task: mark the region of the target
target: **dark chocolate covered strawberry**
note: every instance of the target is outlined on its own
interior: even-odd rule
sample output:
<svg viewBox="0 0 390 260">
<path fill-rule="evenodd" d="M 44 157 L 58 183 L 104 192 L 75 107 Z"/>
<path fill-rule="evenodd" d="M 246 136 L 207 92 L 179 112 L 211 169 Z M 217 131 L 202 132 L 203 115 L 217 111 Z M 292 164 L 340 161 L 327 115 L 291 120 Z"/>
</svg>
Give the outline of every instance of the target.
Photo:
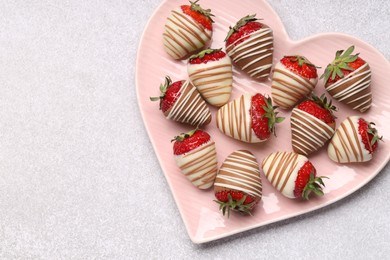
<svg viewBox="0 0 390 260">
<path fill-rule="evenodd" d="M 172 81 L 169 76 L 166 76 L 164 84 L 160 84 L 160 96 L 149 98 L 153 101 L 160 101 L 160 108 L 167 119 L 171 119 L 178 122 L 189 124 L 195 126 L 201 126 L 210 123 L 211 119 L 211 113 L 205 101 L 204 101 L 199 93 L 189 80 L 185 81 L 183 80 L 172 83 Z"/>
<path fill-rule="evenodd" d="M 324 79 L 325 87 L 329 94 L 335 99 L 347 105 L 353 109 L 362 112 L 364 112 L 370 108 L 372 103 L 371 80 L 371 70 L 369 64 L 361 58 L 359 57 L 359 53 L 353 55 L 354 47 L 353 45 L 346 50 L 340 50 L 336 52 L 335 58 L 326 68 L 324 74 L 320 77 Z"/>
<path fill-rule="evenodd" d="M 225 40 L 226 50 L 227 53 L 233 61 L 235 65 L 248 74 L 250 77 L 261 80 L 265 80 L 269 75 L 271 70 L 273 58 L 273 33 L 271 28 L 265 24 L 260 22 L 254 15 L 248 15 L 239 20 L 234 27 L 230 27 L 230 29 Z"/>
<path fill-rule="evenodd" d="M 277 117 L 276 107 L 272 105 L 272 101 L 270 97 L 266 97 L 260 93 L 254 94 L 245 93 L 238 98 L 230 102 L 219 109 L 217 113 L 217 127 L 225 134 L 238 140 L 249 143 L 256 143 L 268 140 L 272 134 L 275 134 L 275 124 L 282 122 L 284 118 L 280 117 Z"/>
</svg>

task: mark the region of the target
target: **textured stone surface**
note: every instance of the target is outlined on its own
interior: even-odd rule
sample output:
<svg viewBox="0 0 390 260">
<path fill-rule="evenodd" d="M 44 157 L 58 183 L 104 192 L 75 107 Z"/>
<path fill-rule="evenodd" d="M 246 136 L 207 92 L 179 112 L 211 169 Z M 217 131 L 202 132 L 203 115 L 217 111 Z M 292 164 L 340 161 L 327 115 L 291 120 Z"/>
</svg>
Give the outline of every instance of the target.
<svg viewBox="0 0 390 260">
<path fill-rule="evenodd" d="M 189 239 L 143 125 L 136 99 L 134 77 L 137 45 L 148 18 L 159 4 L 160 0 L 130 1 L 37 1 L 1 0 L 0 8 L 0 259 L 24 258 L 56 259 L 123 258 L 213 258 L 246 258 L 317 259 L 383 259 L 390 254 L 390 225 L 388 220 L 390 193 L 389 165 L 366 186 L 347 198 L 321 210 L 203 245 L 194 245 Z M 342 32 L 353 35 L 371 44 L 390 59 L 389 43 L 390 39 L 389 29 L 390 1 L 327 1 L 269 0 L 271 4 L 280 16 L 291 38 L 299 39 L 321 32 Z"/>
</svg>

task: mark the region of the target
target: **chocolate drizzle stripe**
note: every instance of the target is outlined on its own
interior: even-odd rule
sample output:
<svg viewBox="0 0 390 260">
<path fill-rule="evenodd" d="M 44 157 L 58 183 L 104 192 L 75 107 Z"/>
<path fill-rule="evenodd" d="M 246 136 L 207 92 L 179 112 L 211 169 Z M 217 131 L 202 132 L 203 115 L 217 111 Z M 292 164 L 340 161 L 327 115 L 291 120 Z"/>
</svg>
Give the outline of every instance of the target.
<svg viewBox="0 0 390 260">
<path fill-rule="evenodd" d="M 279 174 L 284 175 L 286 176 L 283 177 L 285 177 L 284 181 L 280 188 L 280 191 L 283 192 L 287 184 L 290 179 L 293 172 L 297 170 L 298 158 L 297 154 L 294 154 L 290 156 L 291 160 L 290 162 L 292 165 L 290 169 L 287 174 L 285 173 L 287 172 L 282 172 Z"/>
<path fill-rule="evenodd" d="M 212 116 L 206 104 L 202 99 L 199 93 L 197 92 L 195 87 L 188 81 L 184 82 L 181 88 L 181 94 L 170 110 L 167 118 L 171 118 L 179 122 L 188 123 L 192 125 L 201 125 L 205 123 Z"/>
<path fill-rule="evenodd" d="M 189 16 L 185 14 L 179 9 L 172 11 L 170 15 L 167 19 L 165 26 L 165 31 L 163 34 L 163 40 L 166 51 L 174 58 L 177 59 L 183 58 L 184 56 L 201 48 L 211 39 L 212 32 L 206 29 L 202 26 L 196 22 Z"/>
<path fill-rule="evenodd" d="M 301 151 L 303 154 L 307 155 L 317 150 L 321 147 L 333 136 L 334 132 L 332 128 L 324 122 L 304 111 L 294 108 L 292 111 L 291 122 L 292 142 L 294 151 L 298 152 L 297 150 Z"/>
<path fill-rule="evenodd" d="M 250 34 L 244 36 L 239 39 L 231 44 L 226 48 L 228 55 L 232 58 L 235 63 L 240 64 L 242 59 L 242 64 L 238 66 L 252 77 L 261 78 L 268 76 L 270 69 L 272 65 L 273 45 L 273 41 L 272 30 L 268 27 L 266 27 L 261 29 Z M 238 41 L 242 40 L 243 37 L 249 38 L 240 43 L 234 44 Z M 262 62 L 270 56 L 269 62 Z M 264 53 L 264 55 L 260 54 Z"/>
<path fill-rule="evenodd" d="M 239 150 L 230 154 L 222 165 L 220 170 L 216 178 L 214 185 L 216 187 L 221 187 L 227 189 L 231 189 L 241 191 L 246 193 L 256 198 L 261 198 L 262 192 L 262 186 L 258 164 L 255 157 L 250 152 L 244 151 Z"/>
<path fill-rule="evenodd" d="M 370 89 L 371 81 L 371 70 L 367 62 L 365 64 L 349 74 L 345 77 L 330 85 L 326 86 L 326 90 L 337 100 L 346 104 L 353 108 L 362 112 L 366 111 L 371 106 L 372 98 L 371 87 Z"/>
<path fill-rule="evenodd" d="M 172 11 L 174 15 L 175 14 L 178 15 L 178 16 L 183 19 L 181 21 L 178 17 L 177 19 L 184 25 L 181 28 L 187 31 L 189 35 L 191 35 L 197 39 L 203 46 L 205 43 L 205 42 L 199 34 L 193 29 L 192 28 L 196 28 L 197 29 L 207 36 L 208 36 L 208 39 L 210 39 L 209 35 L 207 34 L 205 30 L 201 25 L 194 21 L 190 17 L 185 14 L 176 11 Z M 183 21 L 185 20 L 187 23 L 187 24 Z M 188 38 L 190 37 L 188 36 L 187 36 Z"/>
<path fill-rule="evenodd" d="M 182 173 L 195 185 L 200 188 L 206 188 L 211 187 L 213 183 L 217 172 L 217 162 L 215 144 L 213 141 L 209 141 L 209 142 L 184 155 L 178 155 L 176 159 L 180 168 Z M 181 164 L 184 158 L 187 158 L 188 162 Z"/>
</svg>

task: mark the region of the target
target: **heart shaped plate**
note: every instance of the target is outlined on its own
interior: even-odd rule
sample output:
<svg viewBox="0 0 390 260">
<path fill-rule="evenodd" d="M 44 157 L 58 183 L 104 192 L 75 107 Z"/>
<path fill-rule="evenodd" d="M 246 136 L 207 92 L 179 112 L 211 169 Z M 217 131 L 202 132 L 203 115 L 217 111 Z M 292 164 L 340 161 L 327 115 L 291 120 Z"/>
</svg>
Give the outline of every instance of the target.
<svg viewBox="0 0 390 260">
<path fill-rule="evenodd" d="M 211 9 L 215 17 L 213 40 L 211 44 L 211 48 L 224 48 L 224 39 L 230 26 L 243 16 L 254 13 L 273 29 L 274 37 L 274 65 L 283 55 L 298 54 L 306 56 L 310 61 L 323 68 L 317 72 L 321 75 L 325 67 L 334 57 L 335 51 L 355 45 L 355 50 L 370 64 L 372 71 L 372 85 L 373 103 L 371 109 L 363 115 L 368 121 L 376 122 L 376 128 L 384 137 L 372 161 L 362 164 L 337 164 L 328 159 L 325 146 L 309 158 L 315 166 L 319 175 L 329 176 L 326 180 L 325 196 L 318 198 L 314 198 L 309 201 L 291 200 L 280 195 L 268 182 L 262 173 L 263 189 L 263 198 L 250 217 L 232 213 L 230 218 L 223 217 L 214 201 L 214 195 L 212 189 L 205 191 L 199 190 L 188 181 L 176 165 L 173 157 L 171 139 L 178 134 L 189 131 L 192 127 L 167 120 L 159 109 L 158 102 L 150 102 L 149 96 L 159 96 L 159 86 L 168 74 L 174 81 L 188 79 L 186 61 L 174 61 L 163 50 L 162 37 L 165 21 L 171 10 L 183 4 L 187 4 L 186 0 L 166 0 L 158 7 L 150 18 L 140 41 L 136 63 L 136 87 L 140 109 L 146 128 L 163 171 L 190 237 L 194 243 L 202 243 L 220 238 L 309 212 L 338 201 L 362 187 L 378 174 L 387 163 L 390 157 L 389 136 L 385 135 L 390 132 L 390 90 L 386 87 L 390 79 L 390 63 L 372 46 L 354 37 L 338 33 L 319 34 L 299 41 L 290 40 L 280 19 L 267 2 L 259 0 L 226 1 L 225 5 L 219 5 L 219 1 L 201 0 L 202 7 Z M 277 126 L 277 136 L 264 143 L 256 144 L 246 144 L 223 135 L 216 127 L 215 116 L 217 109 L 210 107 L 213 117 L 212 122 L 204 128 L 212 137 L 216 144 L 219 166 L 230 153 L 238 149 L 246 149 L 252 152 L 260 163 L 269 153 L 276 151 L 291 151 L 290 111 L 280 111 L 279 115 L 286 117 L 285 121 Z M 256 82 L 237 69 L 233 69 L 233 90 L 231 100 L 245 92 L 271 94 L 271 81 Z M 332 102 L 338 107 L 337 118 L 337 126 L 348 116 L 361 114 L 336 101 Z M 316 86 L 314 93 L 319 95 L 325 92 L 322 79 Z"/>
</svg>

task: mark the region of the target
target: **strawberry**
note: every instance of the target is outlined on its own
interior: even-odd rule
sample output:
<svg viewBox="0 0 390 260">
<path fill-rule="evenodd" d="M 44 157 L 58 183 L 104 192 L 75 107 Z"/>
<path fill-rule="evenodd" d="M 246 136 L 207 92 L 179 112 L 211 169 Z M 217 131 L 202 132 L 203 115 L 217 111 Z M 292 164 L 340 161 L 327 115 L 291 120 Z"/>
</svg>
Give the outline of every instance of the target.
<svg viewBox="0 0 390 260">
<path fill-rule="evenodd" d="M 318 82 L 317 69 L 309 60 L 302 56 L 295 55 L 293 56 L 284 56 L 275 66 L 272 81 L 272 98 L 277 105 L 284 109 L 290 109 L 300 100 L 312 92 Z"/>
<path fill-rule="evenodd" d="M 324 73 L 320 78 L 324 78 L 325 86 L 326 89 L 332 97 L 356 110 L 364 112 L 371 107 L 372 99 L 371 86 L 370 88 L 371 80 L 371 71 L 370 67 L 366 61 L 359 57 L 359 53 L 352 55 L 355 46 L 351 46 L 346 50 L 338 50 L 336 53 L 335 59 L 327 66 Z"/>
<path fill-rule="evenodd" d="M 199 129 L 195 129 L 187 133 L 184 133 L 175 137 L 172 141 L 174 141 L 173 148 L 173 153 L 175 157 L 175 162 L 182 172 L 194 185 L 200 189 L 208 189 L 213 185 L 217 172 L 217 158 L 215 144 L 208 133 Z"/>
<path fill-rule="evenodd" d="M 275 112 L 276 106 L 272 106 L 272 101 L 270 97 L 266 97 L 259 93 L 253 95 L 247 93 L 220 108 L 217 113 L 217 127 L 225 134 L 236 139 L 244 142 L 253 143 L 263 142 L 269 139 L 272 132 L 275 136 L 275 124 L 281 122 L 285 119 L 281 117 L 277 117 L 278 112 Z"/>
<path fill-rule="evenodd" d="M 237 66 L 251 77 L 256 79 L 263 80 L 269 76 L 272 65 L 273 53 L 273 32 L 267 25 L 259 22 L 255 15 L 249 15 L 240 19 L 233 28 L 229 26 L 229 31 L 225 40 L 227 53 Z"/>
<path fill-rule="evenodd" d="M 341 123 L 328 146 L 328 155 L 333 161 L 341 163 L 364 162 L 371 160 L 378 146 L 379 140 L 383 140 L 381 136 L 379 136 L 378 131 L 374 128 L 375 124 L 367 121 L 363 118 L 358 116 L 350 116 Z"/>
<path fill-rule="evenodd" d="M 163 34 L 163 41 L 166 52 L 174 59 L 182 59 L 187 57 L 191 54 L 204 48 L 209 42 L 212 36 L 212 23 L 215 22 L 211 19 L 213 15 L 210 9 L 204 9 L 198 4 L 198 1 L 192 2 L 190 0 L 190 5 L 183 5 L 173 10 L 167 20 L 165 26 L 165 31 Z"/>
<path fill-rule="evenodd" d="M 231 95 L 233 78 L 231 60 L 222 49 L 208 49 L 203 51 L 202 51 L 197 54 L 190 57 L 187 67 L 189 78 L 199 91 L 205 100 L 210 104 L 219 107 L 227 103 Z"/>
<path fill-rule="evenodd" d="M 211 114 L 209 109 L 199 93 L 193 85 L 187 80 L 178 81 L 173 83 L 169 76 L 165 76 L 165 83 L 160 85 L 160 91 L 161 93 L 159 97 L 150 97 L 150 101 L 160 101 L 160 107 L 166 118 L 183 123 L 190 124 L 196 126 L 205 125 L 211 122 Z"/>
<path fill-rule="evenodd" d="M 317 177 L 315 168 L 309 160 L 305 156 L 292 152 L 274 152 L 267 156 L 262 163 L 262 168 L 265 175 L 272 185 L 284 195 L 289 198 L 301 198 L 308 200 L 310 195 L 312 192 L 317 195 L 320 196 L 324 195 L 322 189 L 325 185 L 322 178 L 328 178 L 324 176 Z"/>
<path fill-rule="evenodd" d="M 230 215 L 231 210 L 246 214 L 250 214 L 256 205 L 261 199 L 262 195 L 262 186 L 259 169 L 259 166 L 255 157 L 251 152 L 244 150 L 239 150 L 230 154 L 223 163 L 219 171 L 215 180 L 214 187 L 215 200 L 219 205 L 224 216 L 227 212 L 228 218 Z"/>
<path fill-rule="evenodd" d="M 318 97 L 313 94 L 311 97 L 299 104 L 292 110 L 291 121 L 292 145 L 294 152 L 302 154 L 306 156 L 318 150 L 333 136 L 335 129 L 335 117 L 333 113 L 336 109 L 331 100 L 329 103 L 325 95 Z"/>
</svg>

